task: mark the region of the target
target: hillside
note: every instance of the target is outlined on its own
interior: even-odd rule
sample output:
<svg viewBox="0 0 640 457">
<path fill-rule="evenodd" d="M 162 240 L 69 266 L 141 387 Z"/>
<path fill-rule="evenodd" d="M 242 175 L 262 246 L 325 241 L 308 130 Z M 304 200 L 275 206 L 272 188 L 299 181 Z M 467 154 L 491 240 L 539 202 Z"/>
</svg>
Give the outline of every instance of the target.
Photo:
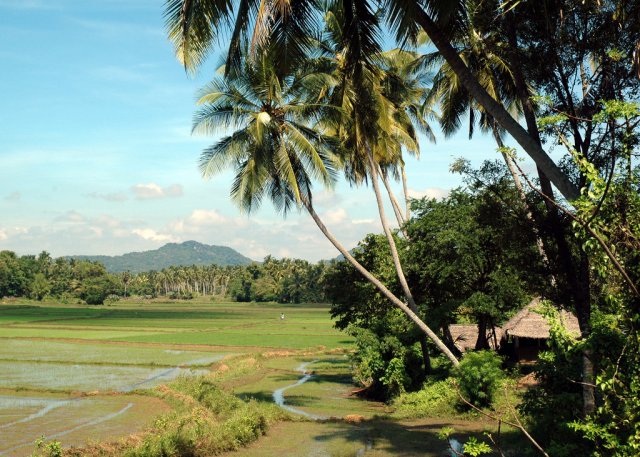
<svg viewBox="0 0 640 457">
<path fill-rule="evenodd" d="M 93 256 L 68 256 L 71 258 L 101 262 L 111 273 L 126 271 L 135 273 L 162 269 L 172 266 L 205 265 L 216 264 L 222 266 L 251 264 L 252 260 L 242 255 L 233 249 L 225 246 L 216 246 L 203 244 L 195 241 L 187 241 L 182 243 L 169 243 L 155 250 L 128 253 L 118 256 L 105 256 L 101 255 Z"/>
</svg>

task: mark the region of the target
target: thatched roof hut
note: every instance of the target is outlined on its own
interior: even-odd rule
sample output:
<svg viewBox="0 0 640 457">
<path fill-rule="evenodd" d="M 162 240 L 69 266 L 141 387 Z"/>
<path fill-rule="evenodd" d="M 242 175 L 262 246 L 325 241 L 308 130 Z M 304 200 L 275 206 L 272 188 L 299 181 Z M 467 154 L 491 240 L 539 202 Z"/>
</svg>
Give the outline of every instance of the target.
<svg viewBox="0 0 640 457">
<path fill-rule="evenodd" d="M 455 346 L 462 352 L 474 349 L 478 338 L 478 325 L 474 324 L 451 324 L 449 328 Z M 487 331 L 487 340 L 491 348 L 495 349 L 494 339 L 490 328 Z M 496 334 L 495 341 L 500 342 L 502 335 L 501 328 L 497 327 L 495 328 Z"/>
<path fill-rule="evenodd" d="M 512 337 L 538 339 L 548 339 L 550 335 L 550 326 L 542 314 L 536 311 L 540 304 L 541 298 L 535 298 L 507 322 L 502 327 L 504 337 Z M 567 311 L 561 310 L 560 315 L 561 322 L 570 333 L 580 336 L 580 331 L 578 321 L 575 315 Z"/>
</svg>

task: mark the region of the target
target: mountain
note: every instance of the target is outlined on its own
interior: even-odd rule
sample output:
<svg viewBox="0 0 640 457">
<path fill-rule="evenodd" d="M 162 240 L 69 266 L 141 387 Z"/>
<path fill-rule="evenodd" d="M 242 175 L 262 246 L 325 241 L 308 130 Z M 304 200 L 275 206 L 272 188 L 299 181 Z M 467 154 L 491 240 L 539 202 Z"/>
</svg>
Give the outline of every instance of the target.
<svg viewBox="0 0 640 457">
<path fill-rule="evenodd" d="M 235 265 L 247 265 L 254 261 L 242 255 L 233 249 L 225 246 L 216 246 L 203 244 L 195 241 L 187 241 L 182 243 L 169 243 L 156 250 L 128 253 L 118 256 L 106 256 L 102 255 L 92 256 L 71 256 L 67 257 L 82 260 L 97 261 L 103 264 L 110 273 L 128 271 L 135 273 L 162 269 L 172 266 L 208 265 L 214 264 L 222 266 Z"/>
</svg>

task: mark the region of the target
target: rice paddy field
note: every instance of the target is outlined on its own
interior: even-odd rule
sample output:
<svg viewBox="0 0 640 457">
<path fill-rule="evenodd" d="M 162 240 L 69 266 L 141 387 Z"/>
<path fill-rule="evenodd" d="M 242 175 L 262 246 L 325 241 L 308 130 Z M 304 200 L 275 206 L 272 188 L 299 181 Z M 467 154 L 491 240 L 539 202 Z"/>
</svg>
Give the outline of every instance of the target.
<svg viewBox="0 0 640 457">
<path fill-rule="evenodd" d="M 303 305 L 290 307 L 275 304 L 203 303 L 180 302 L 162 303 L 121 302 L 111 306 L 71 306 L 53 303 L 42 304 L 0 303 L 0 456 L 23 456 L 32 453 L 35 440 L 42 436 L 70 445 L 79 445 L 89 440 L 113 439 L 143 428 L 169 407 L 160 400 L 144 392 L 182 375 L 210 373 L 212 365 L 237 356 L 265 351 L 291 351 L 306 349 L 331 349 L 350 344 L 349 338 L 333 329 L 326 306 Z M 279 319 L 282 312 L 287 318 Z"/>
<path fill-rule="evenodd" d="M 387 406 L 354 397 L 348 356 L 351 338 L 333 328 L 327 305 L 294 305 L 242 303 L 122 301 L 110 306 L 75 306 L 52 303 L 0 302 L 0 457 L 19 457 L 32 455 L 36 439 L 60 441 L 63 446 L 91 449 L 92 443 L 107 443 L 136 436 L 153 424 L 155 419 L 173 409 L 155 390 L 180 376 L 207 375 L 227 391 L 243 399 L 261 402 L 283 402 L 293 419 L 275 424 L 263 438 L 232 455 L 261 457 L 314 456 L 442 456 L 446 447 L 436 436 L 441 427 L 450 425 L 461 431 L 462 436 L 480 433 L 488 424 L 441 420 L 400 422 L 389 419 Z M 342 419 L 350 415 L 359 416 L 364 422 L 351 423 Z M 87 455 L 103 455 L 87 451 Z"/>
</svg>

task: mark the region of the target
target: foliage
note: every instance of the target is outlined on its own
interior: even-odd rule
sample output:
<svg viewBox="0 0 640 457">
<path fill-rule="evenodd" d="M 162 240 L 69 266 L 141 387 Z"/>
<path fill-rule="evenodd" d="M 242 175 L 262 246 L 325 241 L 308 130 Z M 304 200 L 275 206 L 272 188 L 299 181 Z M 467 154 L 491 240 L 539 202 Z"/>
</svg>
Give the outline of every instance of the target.
<svg viewBox="0 0 640 457">
<path fill-rule="evenodd" d="M 461 317 L 478 325 L 486 331 L 479 331 L 481 337 L 476 344 L 477 349 L 489 348 L 489 344 L 485 337 L 488 329 L 501 323 L 544 284 L 541 278 L 544 271 L 536 247 L 534 234 L 528 225 L 513 185 L 502 176 L 485 187 L 453 190 L 448 196 L 440 201 L 425 199 L 412 203 L 415 215 L 407 226 L 411 243 L 408 250 L 410 278 L 414 281 L 416 290 L 420 292 L 416 298 L 426 306 L 433 319 L 438 318 L 440 328 L 453 323 Z"/>
<path fill-rule="evenodd" d="M 366 388 L 366 394 L 371 397 L 386 400 L 398 395 L 408 390 L 415 390 L 420 384 L 424 378 L 424 372 L 421 366 L 420 347 L 416 344 L 409 346 L 402 340 L 399 333 L 380 336 L 368 329 L 354 327 L 348 331 L 356 338 L 356 351 L 351 354 L 355 382 Z M 395 316 L 395 323 L 390 322 L 390 326 L 406 327 L 406 320 L 398 311 Z"/>
<path fill-rule="evenodd" d="M 405 393 L 400 395 L 394 399 L 393 404 L 395 411 L 395 416 L 413 418 L 434 417 L 438 418 L 449 417 L 454 417 L 458 412 L 456 408 L 458 397 L 455 389 L 449 379 L 437 381 L 429 380 L 424 383 L 423 387 L 418 391 Z"/>
<path fill-rule="evenodd" d="M 479 407 L 488 407 L 494 402 L 495 395 L 505 376 L 501 368 L 502 362 L 501 358 L 493 351 L 467 352 L 462 359 L 459 366 L 455 368 L 455 374 L 462 396 L 471 403 Z"/>
<path fill-rule="evenodd" d="M 63 450 L 60 442 L 53 440 L 47 443 L 44 436 L 38 438 L 35 443 L 36 449 L 29 457 L 63 457 Z"/>
<path fill-rule="evenodd" d="M 141 444 L 125 453 L 127 457 L 175 457 L 188 455 L 198 457 L 218 454 L 239 449 L 254 441 L 266 432 L 270 424 L 277 420 L 286 419 L 288 415 L 274 405 L 252 401 L 246 402 L 223 390 L 207 377 L 185 377 L 157 390 L 160 396 L 174 404 L 176 410 L 157 419 L 153 430 L 146 434 Z"/>
<path fill-rule="evenodd" d="M 492 448 L 487 444 L 478 440 L 478 439 L 474 437 L 470 437 L 464 445 L 463 448 L 464 455 L 475 457 L 481 455 L 489 454 L 492 452 Z"/>
</svg>

